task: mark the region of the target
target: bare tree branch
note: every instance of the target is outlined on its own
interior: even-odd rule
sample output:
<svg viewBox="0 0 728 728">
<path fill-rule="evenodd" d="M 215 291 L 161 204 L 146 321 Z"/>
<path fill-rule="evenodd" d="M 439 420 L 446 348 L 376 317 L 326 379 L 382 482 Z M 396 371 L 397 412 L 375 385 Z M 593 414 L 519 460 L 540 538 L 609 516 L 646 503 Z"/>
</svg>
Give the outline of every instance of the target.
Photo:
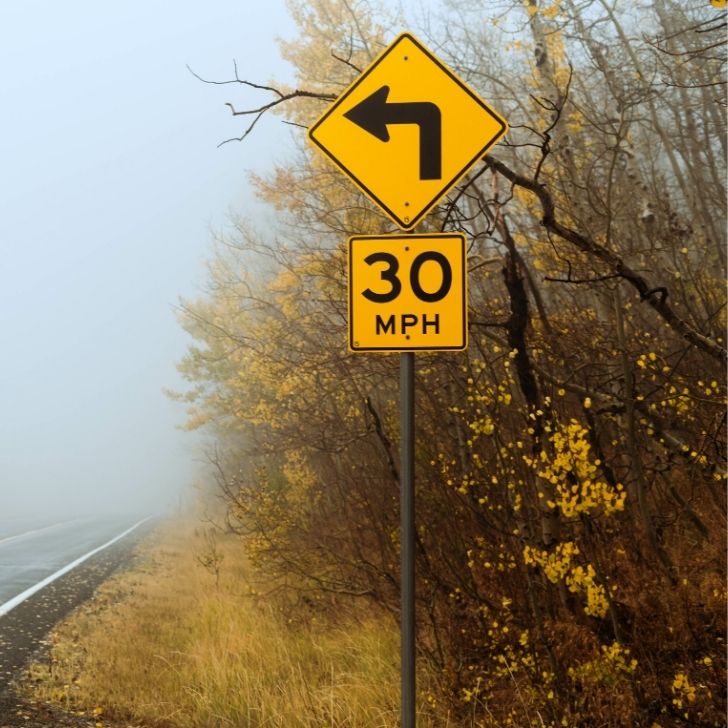
<svg viewBox="0 0 728 728">
<path fill-rule="evenodd" d="M 188 69 L 193 76 L 204 83 L 215 85 L 240 84 L 258 90 L 266 91 L 275 95 L 274 100 L 254 108 L 239 110 L 229 101 L 224 104 L 230 108 L 233 116 L 253 116 L 253 119 L 241 136 L 227 139 L 217 144 L 218 148 L 230 142 L 237 141 L 243 141 L 253 130 L 260 118 L 268 111 L 285 102 L 295 98 L 312 98 L 327 101 L 334 101 L 337 97 L 332 94 L 320 93 L 297 89 L 289 92 L 284 92 L 277 88 L 272 86 L 258 84 L 239 78 L 237 65 L 234 61 L 234 68 L 235 78 L 223 81 L 217 81 L 205 79 L 191 69 L 188 64 Z"/>
<path fill-rule="evenodd" d="M 617 254 L 601 245 L 592 238 L 562 224 L 556 219 L 554 201 L 546 186 L 513 171 L 507 165 L 488 154 L 484 159 L 487 165 L 514 184 L 529 190 L 539 198 L 543 212 L 542 223 L 546 229 L 571 243 L 584 252 L 598 258 L 619 276 L 630 283 L 640 295 L 641 300 L 646 301 L 666 322 L 675 331 L 691 343 L 720 361 L 725 362 L 728 358 L 726 349 L 710 338 L 698 332 L 686 321 L 675 313 L 667 301 L 667 295 L 657 297 L 653 294 L 661 288 L 649 285 L 645 278 L 630 267 Z"/>
</svg>

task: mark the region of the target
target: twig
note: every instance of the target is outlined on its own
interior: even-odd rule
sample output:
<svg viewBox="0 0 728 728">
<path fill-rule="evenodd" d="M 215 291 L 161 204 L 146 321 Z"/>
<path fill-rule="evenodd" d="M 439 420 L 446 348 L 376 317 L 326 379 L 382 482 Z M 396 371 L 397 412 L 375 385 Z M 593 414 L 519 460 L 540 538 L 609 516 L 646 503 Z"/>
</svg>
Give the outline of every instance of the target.
<svg viewBox="0 0 728 728">
<path fill-rule="evenodd" d="M 241 136 L 227 139 L 218 144 L 218 148 L 232 141 L 243 141 L 252 131 L 262 116 L 268 111 L 285 102 L 295 98 L 312 98 L 327 101 L 334 101 L 337 97 L 333 94 L 313 92 L 299 89 L 289 92 L 284 92 L 277 88 L 272 86 L 258 84 L 239 78 L 237 64 L 234 60 L 234 78 L 223 81 L 216 81 L 203 78 L 188 66 L 187 67 L 191 74 L 203 83 L 215 85 L 240 84 L 254 89 L 268 92 L 277 96 L 274 100 L 255 108 L 241 110 L 237 110 L 231 102 L 224 103 L 229 107 L 233 116 L 254 116 L 252 121 Z"/>
</svg>

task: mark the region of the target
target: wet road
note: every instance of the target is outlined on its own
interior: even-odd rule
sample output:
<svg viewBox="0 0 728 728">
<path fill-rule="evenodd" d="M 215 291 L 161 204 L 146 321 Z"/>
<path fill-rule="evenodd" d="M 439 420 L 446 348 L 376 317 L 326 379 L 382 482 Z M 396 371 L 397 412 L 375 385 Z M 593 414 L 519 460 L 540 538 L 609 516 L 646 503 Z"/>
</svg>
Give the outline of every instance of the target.
<svg viewBox="0 0 728 728">
<path fill-rule="evenodd" d="M 41 523 L 0 521 L 0 617 L 15 606 L 15 601 L 28 590 L 40 585 L 57 573 L 120 535 L 139 522 L 139 518 L 86 518 Z"/>
<path fill-rule="evenodd" d="M 12 689 L 12 679 L 23 682 L 22 667 L 35 652 L 43 647 L 45 637 L 56 623 L 93 594 L 94 590 L 119 568 L 130 563 L 135 545 L 152 529 L 153 521 L 145 518 L 112 516 L 104 518 L 82 518 L 52 522 L 11 522 L 0 519 L 0 726 L 6 725 L 3 720 L 15 710 L 16 701 L 21 700 Z"/>
</svg>

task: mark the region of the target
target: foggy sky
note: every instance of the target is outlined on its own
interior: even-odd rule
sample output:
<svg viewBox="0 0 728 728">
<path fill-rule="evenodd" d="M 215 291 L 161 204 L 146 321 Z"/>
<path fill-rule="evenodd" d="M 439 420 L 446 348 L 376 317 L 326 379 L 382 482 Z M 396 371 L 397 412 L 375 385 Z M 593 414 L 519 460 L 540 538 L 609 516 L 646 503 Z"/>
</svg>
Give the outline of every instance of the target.
<svg viewBox="0 0 728 728">
<path fill-rule="evenodd" d="M 249 169 L 268 170 L 291 142 L 291 131 L 275 118 L 260 124 L 254 144 L 215 147 L 223 139 L 240 133 L 240 120 L 232 119 L 223 101 L 248 102 L 237 88 L 205 86 L 188 74 L 186 63 L 206 78 L 231 78 L 233 57 L 247 78 L 291 80 L 291 72 L 279 59 L 275 36 L 295 37 L 282 0 L 253 3 L 229 0 L 209 3 L 130 0 L 124 3 L 27 1 L 0 3 L 0 332 L 0 516 L 25 511 L 62 514 L 165 506 L 195 478 L 195 437 L 176 429 L 184 420 L 184 407 L 165 399 L 162 389 L 183 387 L 174 368 L 189 343 L 172 310 L 180 295 L 193 299 L 204 285 L 211 229 L 225 226 L 229 210 L 259 217 L 245 178 Z"/>
<path fill-rule="evenodd" d="M 293 39 L 298 35 L 282 1 L 216 0 L 212 2 L 133 0 L 119 4 L 87 0 L 0 2 L 0 364 L 0 519 L 18 514 L 61 515 L 167 508 L 199 477 L 199 437 L 177 429 L 185 420 L 184 406 L 166 399 L 163 389 L 186 389 L 175 369 L 190 342 L 176 320 L 174 308 L 181 296 L 192 300 L 204 291 L 212 230 L 225 229 L 231 213 L 244 215 L 259 227 L 274 224 L 273 215 L 255 200 L 247 180 L 250 171 L 264 173 L 293 153 L 302 135 L 271 116 L 257 124 L 253 140 L 217 148 L 218 142 L 241 134 L 244 120 L 233 118 L 223 102 L 243 108 L 269 100 L 234 86 L 211 86 L 194 79 L 186 65 L 206 79 L 232 79 L 234 58 L 242 77 L 261 82 L 293 82 L 293 70 L 281 61 L 276 38 Z M 423 24 L 426 12 L 419 0 L 397 0 L 396 6 Z"/>
</svg>

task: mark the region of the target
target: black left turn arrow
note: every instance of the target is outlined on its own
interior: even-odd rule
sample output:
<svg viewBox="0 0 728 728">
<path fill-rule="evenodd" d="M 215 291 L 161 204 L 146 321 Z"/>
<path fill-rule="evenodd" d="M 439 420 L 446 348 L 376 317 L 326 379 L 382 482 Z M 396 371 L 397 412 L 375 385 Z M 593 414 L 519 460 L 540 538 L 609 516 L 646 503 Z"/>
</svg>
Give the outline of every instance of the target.
<svg viewBox="0 0 728 728">
<path fill-rule="evenodd" d="M 387 124 L 418 124 L 420 134 L 420 166 L 419 175 L 421 180 L 442 179 L 441 167 L 442 146 L 441 133 L 441 113 L 439 107 L 431 102 L 388 103 L 387 99 L 390 89 L 386 84 L 344 114 L 345 117 L 383 142 L 388 142 L 390 138 Z"/>
</svg>

